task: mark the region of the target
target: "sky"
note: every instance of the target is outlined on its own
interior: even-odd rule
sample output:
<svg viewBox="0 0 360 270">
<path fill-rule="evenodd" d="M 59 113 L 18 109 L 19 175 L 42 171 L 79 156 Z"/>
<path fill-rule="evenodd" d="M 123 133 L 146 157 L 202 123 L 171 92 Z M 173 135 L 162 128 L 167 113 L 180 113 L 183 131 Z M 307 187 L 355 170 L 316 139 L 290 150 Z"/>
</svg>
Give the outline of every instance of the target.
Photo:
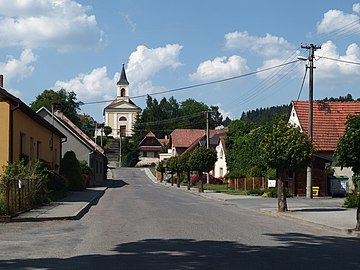
<svg viewBox="0 0 360 270">
<path fill-rule="evenodd" d="M 314 44 L 322 48 L 315 51 L 314 70 L 314 99 L 343 96 L 349 93 L 355 98 L 360 98 L 360 2 L 325 0 L 314 1 L 258 0 L 151 0 L 0 0 L 0 74 L 4 74 L 4 88 L 28 105 L 46 89 L 74 91 L 78 101 L 83 102 L 80 113 L 92 115 L 98 122 L 103 122 L 103 110 L 116 96 L 116 86 L 123 63 L 128 77 L 130 97 L 135 104 L 142 108 L 146 107 L 146 95 L 150 95 L 159 101 L 164 97 L 168 99 L 172 96 L 179 102 L 191 98 L 211 106 L 218 106 L 224 118 L 239 119 L 242 113 L 259 108 L 288 104 L 293 100 L 308 100 L 308 82 L 307 61 L 298 60 L 299 56 L 308 57 L 309 52 L 300 45 Z"/>
</svg>

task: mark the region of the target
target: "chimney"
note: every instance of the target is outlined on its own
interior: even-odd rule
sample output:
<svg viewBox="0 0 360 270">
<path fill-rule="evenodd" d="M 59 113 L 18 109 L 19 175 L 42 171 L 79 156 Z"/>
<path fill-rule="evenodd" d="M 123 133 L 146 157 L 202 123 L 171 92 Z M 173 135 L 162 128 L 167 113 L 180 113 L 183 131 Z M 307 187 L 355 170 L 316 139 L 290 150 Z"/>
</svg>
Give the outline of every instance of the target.
<svg viewBox="0 0 360 270">
<path fill-rule="evenodd" d="M 0 74 L 0 88 L 3 88 L 3 76 L 4 75 Z"/>
</svg>

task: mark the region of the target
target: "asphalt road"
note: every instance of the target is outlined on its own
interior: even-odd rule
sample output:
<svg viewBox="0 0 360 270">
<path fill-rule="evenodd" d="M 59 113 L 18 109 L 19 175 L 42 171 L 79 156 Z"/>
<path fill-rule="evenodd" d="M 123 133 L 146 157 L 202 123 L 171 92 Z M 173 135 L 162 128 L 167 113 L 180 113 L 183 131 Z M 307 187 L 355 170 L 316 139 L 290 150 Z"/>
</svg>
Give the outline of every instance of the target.
<svg viewBox="0 0 360 270">
<path fill-rule="evenodd" d="M 0 224 L 0 269 L 360 269 L 360 261 L 358 254 L 359 238 L 348 237 L 310 225 L 261 213 L 252 208 L 240 207 L 222 202 L 211 200 L 185 192 L 171 189 L 152 183 L 141 169 L 120 168 L 114 171 L 110 187 L 99 201 L 80 221 L 55 221 L 28 223 Z"/>
</svg>

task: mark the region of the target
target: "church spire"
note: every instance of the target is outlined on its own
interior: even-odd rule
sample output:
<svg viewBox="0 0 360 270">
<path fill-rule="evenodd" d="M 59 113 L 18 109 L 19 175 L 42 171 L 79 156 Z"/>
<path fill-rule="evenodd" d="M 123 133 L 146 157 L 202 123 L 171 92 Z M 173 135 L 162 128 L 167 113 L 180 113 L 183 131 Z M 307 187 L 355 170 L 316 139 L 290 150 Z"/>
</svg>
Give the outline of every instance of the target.
<svg viewBox="0 0 360 270">
<path fill-rule="evenodd" d="M 129 83 L 127 79 L 125 71 L 124 64 L 122 65 L 122 69 L 119 81 L 118 80 L 117 85 L 129 85 Z"/>
<path fill-rule="evenodd" d="M 121 73 L 120 78 L 116 85 L 117 87 L 117 99 L 121 99 L 126 100 L 128 101 L 129 95 L 129 83 L 126 76 L 124 64 L 123 64 Z"/>
</svg>

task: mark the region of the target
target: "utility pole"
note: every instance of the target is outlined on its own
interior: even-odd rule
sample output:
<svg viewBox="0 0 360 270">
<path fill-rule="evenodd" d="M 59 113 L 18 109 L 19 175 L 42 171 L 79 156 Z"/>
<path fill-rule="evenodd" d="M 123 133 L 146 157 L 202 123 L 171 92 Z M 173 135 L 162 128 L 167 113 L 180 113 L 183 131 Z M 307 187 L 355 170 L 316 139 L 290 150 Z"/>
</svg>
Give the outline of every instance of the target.
<svg viewBox="0 0 360 270">
<path fill-rule="evenodd" d="M 309 45 L 301 45 L 301 49 L 302 48 L 309 50 L 309 55 L 308 60 L 310 65 L 306 67 L 310 69 L 309 74 L 309 101 L 308 122 L 308 136 L 312 144 L 313 140 L 313 87 L 313 69 L 315 68 L 313 64 L 314 54 L 314 53 L 317 49 L 321 49 L 321 46 L 311 44 Z M 306 191 L 306 197 L 308 198 L 312 198 L 312 163 L 311 165 L 307 167 Z"/>
<path fill-rule="evenodd" d="M 206 146 L 208 150 L 209 148 L 209 111 L 206 111 Z M 207 184 L 211 184 L 210 183 L 209 171 L 207 174 Z"/>
</svg>

